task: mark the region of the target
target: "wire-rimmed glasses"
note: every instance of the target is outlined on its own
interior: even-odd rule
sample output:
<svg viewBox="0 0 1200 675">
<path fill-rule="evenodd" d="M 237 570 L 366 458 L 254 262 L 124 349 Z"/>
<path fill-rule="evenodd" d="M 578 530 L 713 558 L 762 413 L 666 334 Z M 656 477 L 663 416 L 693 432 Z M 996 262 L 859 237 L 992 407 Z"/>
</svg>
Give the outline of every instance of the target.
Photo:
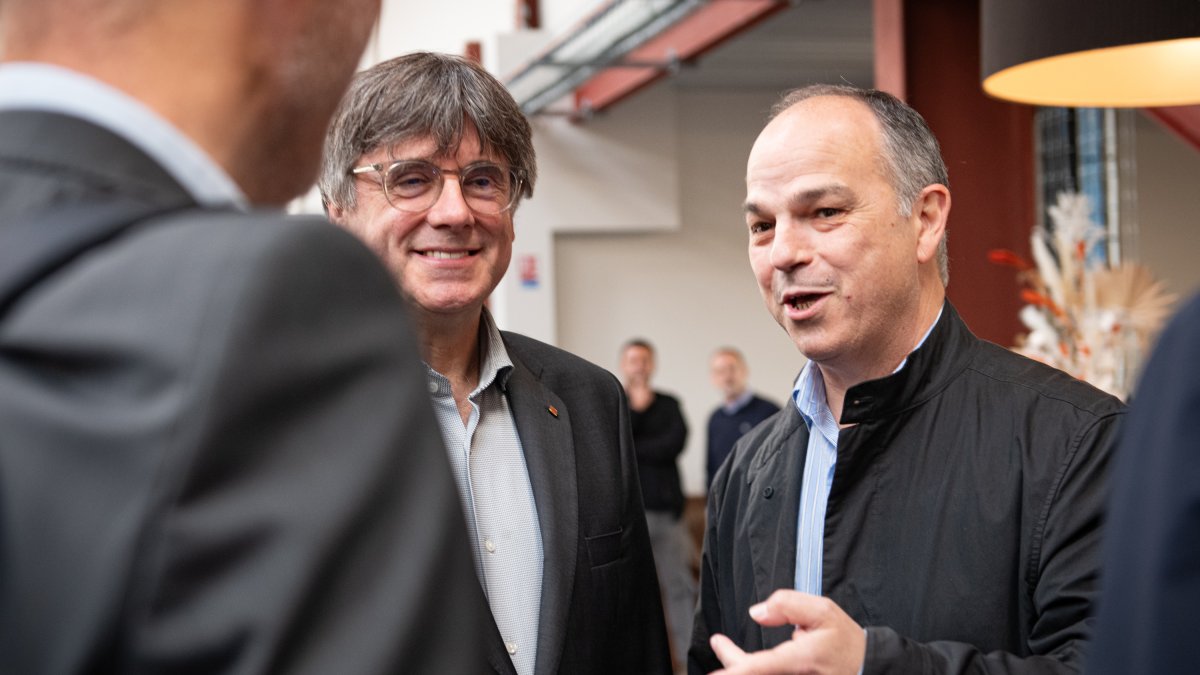
<svg viewBox="0 0 1200 675">
<path fill-rule="evenodd" d="M 446 173 L 457 177 L 465 203 L 471 210 L 481 214 L 495 215 L 513 208 L 520 194 L 521 180 L 514 172 L 490 162 L 476 162 L 457 170 L 442 169 L 425 160 L 399 160 L 389 164 L 379 163 L 352 168 L 349 173 L 356 175 L 374 172 L 378 173 L 386 199 L 394 209 L 412 213 L 424 212 L 434 206 L 441 194 Z"/>
</svg>

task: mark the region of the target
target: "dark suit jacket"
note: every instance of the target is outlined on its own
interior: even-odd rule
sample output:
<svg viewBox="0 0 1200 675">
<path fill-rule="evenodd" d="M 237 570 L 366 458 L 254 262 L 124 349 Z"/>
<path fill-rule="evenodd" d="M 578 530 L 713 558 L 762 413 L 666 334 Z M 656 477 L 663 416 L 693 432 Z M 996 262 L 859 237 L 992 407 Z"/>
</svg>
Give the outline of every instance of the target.
<svg viewBox="0 0 1200 675">
<path fill-rule="evenodd" d="M 671 672 L 663 614 L 642 503 L 629 423 L 629 411 L 622 387 L 610 373 L 582 359 L 527 337 L 504 331 L 504 344 L 515 367 L 506 388 L 524 452 L 539 516 L 545 559 L 536 665 L 536 674 L 650 674 Z M 487 640 L 489 658 L 496 673 L 515 673 L 493 622 Z"/>
<path fill-rule="evenodd" d="M 483 666 L 474 638 L 486 626 L 457 498 L 400 299 L 373 255 L 351 237 L 318 219 L 291 220 L 277 215 L 191 212 L 140 227 L 95 248 L 28 292 L 0 321 L 0 672 L 26 675 L 84 673 L 471 673 Z M 0 112 L 0 227 L 54 205 L 122 197 L 154 204 L 191 205 L 190 196 L 148 157 L 117 136 L 77 119 L 51 113 Z"/>
</svg>

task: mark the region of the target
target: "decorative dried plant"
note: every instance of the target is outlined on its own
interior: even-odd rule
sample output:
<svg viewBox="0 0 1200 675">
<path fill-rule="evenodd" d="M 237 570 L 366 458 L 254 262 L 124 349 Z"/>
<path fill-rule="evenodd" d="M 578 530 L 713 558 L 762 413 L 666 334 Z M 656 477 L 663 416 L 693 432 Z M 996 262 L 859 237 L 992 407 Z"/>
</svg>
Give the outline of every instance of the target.
<svg viewBox="0 0 1200 675">
<path fill-rule="evenodd" d="M 1057 203 L 1048 209 L 1053 227 L 1035 226 L 1031 238 L 1033 266 L 1011 251 L 999 249 L 989 252 L 991 262 L 1016 267 L 1024 306 L 1018 315 L 1029 332 L 1019 337 L 1015 350 L 1065 371 L 1125 400 L 1131 391 L 1142 360 L 1169 314 L 1176 298 L 1145 267 L 1131 262 L 1112 267 L 1091 253 L 1106 240 L 1105 230 L 1091 220 L 1088 197 L 1074 193 L 1059 193 Z"/>
</svg>

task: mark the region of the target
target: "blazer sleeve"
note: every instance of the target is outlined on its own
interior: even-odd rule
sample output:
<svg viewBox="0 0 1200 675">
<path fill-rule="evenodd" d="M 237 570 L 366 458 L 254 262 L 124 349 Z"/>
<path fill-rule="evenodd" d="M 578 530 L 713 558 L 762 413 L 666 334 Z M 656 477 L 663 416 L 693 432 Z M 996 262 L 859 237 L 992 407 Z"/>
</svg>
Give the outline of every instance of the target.
<svg viewBox="0 0 1200 675">
<path fill-rule="evenodd" d="M 146 529 L 125 613 L 129 630 L 122 659 L 137 673 L 482 673 L 479 647 L 485 610 L 470 560 L 463 518 L 402 305 L 390 280 L 369 251 L 327 223 L 251 224 L 260 234 L 250 237 L 242 226 L 212 293 L 189 376 L 196 384 L 170 444 L 181 449 L 163 469 L 157 509 Z M 224 231 L 219 224 L 207 225 L 215 239 Z"/>
</svg>

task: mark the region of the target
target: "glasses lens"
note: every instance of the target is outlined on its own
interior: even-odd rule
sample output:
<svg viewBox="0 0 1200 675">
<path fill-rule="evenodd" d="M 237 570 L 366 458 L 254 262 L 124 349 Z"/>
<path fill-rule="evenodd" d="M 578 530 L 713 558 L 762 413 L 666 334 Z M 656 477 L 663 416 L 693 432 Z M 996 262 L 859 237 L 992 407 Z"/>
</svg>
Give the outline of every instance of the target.
<svg viewBox="0 0 1200 675">
<path fill-rule="evenodd" d="M 461 174 L 461 184 L 464 196 L 472 209 L 478 212 L 493 214 L 502 212 L 511 206 L 514 182 L 509 172 L 493 164 L 477 164 L 466 168 Z"/>
<path fill-rule="evenodd" d="M 385 177 L 385 186 L 389 200 L 395 207 L 403 210 L 418 211 L 426 209 L 435 202 L 440 191 L 441 176 L 433 165 L 422 161 L 408 161 L 395 163 L 389 168 Z"/>
</svg>

